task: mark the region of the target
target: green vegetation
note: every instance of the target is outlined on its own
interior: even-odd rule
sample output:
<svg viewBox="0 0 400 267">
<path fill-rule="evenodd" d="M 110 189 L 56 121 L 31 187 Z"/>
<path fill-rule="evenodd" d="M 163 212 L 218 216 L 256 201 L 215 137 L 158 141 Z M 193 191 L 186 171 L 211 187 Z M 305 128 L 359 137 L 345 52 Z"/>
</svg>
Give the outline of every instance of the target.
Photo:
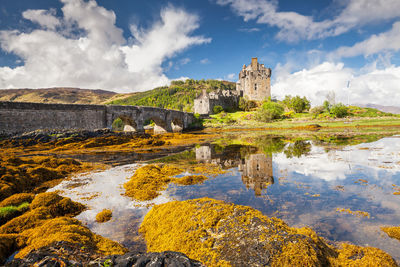
<svg viewBox="0 0 400 267">
<path fill-rule="evenodd" d="M 124 127 L 124 123 L 121 118 L 117 118 L 112 124 L 112 129 L 115 131 L 122 131 Z"/>
<path fill-rule="evenodd" d="M 133 94 L 125 98 L 117 99 L 106 104 L 125 105 L 150 106 L 192 112 L 193 112 L 193 105 L 196 95 L 201 93 L 202 89 L 206 89 L 208 93 L 216 89 L 227 90 L 235 90 L 236 86 L 234 82 L 211 80 L 197 80 L 189 79 L 185 81 L 173 81 L 170 86 L 159 87 L 152 90 Z"/>
<path fill-rule="evenodd" d="M 265 102 L 264 102 L 262 106 L 256 111 L 255 117 L 257 121 L 264 122 L 270 122 L 275 119 L 278 119 L 282 117 L 284 111 L 284 107 L 280 104 L 275 102 L 269 101 Z"/>
<path fill-rule="evenodd" d="M 292 110 L 297 113 L 301 113 L 309 110 L 310 108 L 310 102 L 306 97 L 300 98 L 302 97 L 298 96 L 293 97 L 287 94 L 282 102 L 289 110 Z"/>
<path fill-rule="evenodd" d="M 247 98 L 240 97 L 239 102 L 239 109 L 243 111 L 250 111 L 254 109 L 258 106 L 256 101 L 250 100 L 245 99 Z"/>
<path fill-rule="evenodd" d="M 330 108 L 330 112 L 334 117 L 338 118 L 342 118 L 348 115 L 348 107 L 342 104 L 343 103 L 339 103 L 335 105 L 334 105 Z"/>
<path fill-rule="evenodd" d="M 216 114 L 220 113 L 225 110 L 223 108 L 223 107 L 218 105 L 216 106 L 214 106 L 213 109 L 213 113 Z"/>
</svg>

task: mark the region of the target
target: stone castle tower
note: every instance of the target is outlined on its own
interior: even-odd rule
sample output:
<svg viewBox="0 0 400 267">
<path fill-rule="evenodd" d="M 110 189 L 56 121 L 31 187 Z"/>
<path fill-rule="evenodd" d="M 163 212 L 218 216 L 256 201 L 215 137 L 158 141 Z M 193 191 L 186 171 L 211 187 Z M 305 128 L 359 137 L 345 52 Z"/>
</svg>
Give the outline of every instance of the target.
<svg viewBox="0 0 400 267">
<path fill-rule="evenodd" d="M 251 64 L 249 66 L 243 65 L 243 67 L 239 74 L 239 80 L 236 86 L 236 90 L 219 90 L 208 93 L 204 89 L 194 100 L 194 112 L 203 115 L 212 114 L 214 106 L 220 106 L 226 110 L 231 110 L 238 107 L 240 97 L 243 97 L 248 100 L 263 101 L 271 97 L 270 79 L 271 75 L 271 69 L 264 66 L 264 64 L 259 64 L 257 58 L 252 58 Z"/>
<path fill-rule="evenodd" d="M 264 66 L 264 64 L 259 64 L 257 58 L 252 58 L 250 66 L 243 65 L 243 67 L 239 74 L 239 81 L 236 88 L 239 93 L 244 97 L 249 100 L 262 101 L 267 99 L 271 97 L 270 79 L 271 75 L 271 69 Z"/>
</svg>

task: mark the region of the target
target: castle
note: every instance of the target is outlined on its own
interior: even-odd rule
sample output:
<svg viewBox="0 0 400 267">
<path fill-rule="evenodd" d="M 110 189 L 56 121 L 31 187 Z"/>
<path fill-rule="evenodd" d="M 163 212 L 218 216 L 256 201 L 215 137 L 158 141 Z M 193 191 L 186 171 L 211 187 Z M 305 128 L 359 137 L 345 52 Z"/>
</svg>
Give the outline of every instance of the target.
<svg viewBox="0 0 400 267">
<path fill-rule="evenodd" d="M 204 90 L 198 95 L 194 101 L 194 112 L 203 115 L 212 114 L 214 106 L 221 106 L 225 110 L 234 109 L 238 107 L 240 96 L 247 100 L 262 101 L 271 97 L 270 85 L 271 69 L 266 67 L 258 62 L 257 58 L 252 58 L 250 66 L 243 65 L 242 69 L 239 74 L 239 80 L 236 86 L 236 91 L 226 90 L 219 90 L 208 93 Z"/>
</svg>

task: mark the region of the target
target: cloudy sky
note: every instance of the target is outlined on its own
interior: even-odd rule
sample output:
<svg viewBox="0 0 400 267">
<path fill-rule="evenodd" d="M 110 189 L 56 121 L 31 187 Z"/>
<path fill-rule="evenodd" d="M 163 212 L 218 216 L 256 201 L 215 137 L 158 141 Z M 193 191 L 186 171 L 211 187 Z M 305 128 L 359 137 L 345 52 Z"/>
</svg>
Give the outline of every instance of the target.
<svg viewBox="0 0 400 267">
<path fill-rule="evenodd" d="M 237 80 L 237 75 L 243 64 L 249 64 L 251 57 L 258 57 L 260 62 L 272 68 L 272 95 L 281 98 L 286 94 L 307 96 L 315 106 L 325 100 L 327 94 L 334 92 L 338 102 L 369 103 L 400 106 L 400 1 L 396 0 L 327 0 L 284 1 L 272 0 L 148 0 L 144 1 L 132 0 L 2 0 L 0 4 L 0 88 L 37 88 L 61 86 L 104 89 L 120 92 L 142 91 L 167 84 L 172 80 L 185 78 Z"/>
</svg>

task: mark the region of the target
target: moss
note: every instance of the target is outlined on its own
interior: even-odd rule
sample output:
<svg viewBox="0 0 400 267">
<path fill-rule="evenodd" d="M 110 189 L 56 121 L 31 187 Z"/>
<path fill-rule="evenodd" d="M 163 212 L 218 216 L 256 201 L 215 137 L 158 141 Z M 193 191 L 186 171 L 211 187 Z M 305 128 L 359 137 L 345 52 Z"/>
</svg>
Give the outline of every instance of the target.
<svg viewBox="0 0 400 267">
<path fill-rule="evenodd" d="M 20 233 L 19 242 L 25 245 L 15 257 L 19 258 L 23 257 L 34 249 L 49 245 L 56 241 L 65 241 L 75 243 L 80 243 L 88 247 L 92 248 L 101 253 L 108 254 L 123 254 L 127 252 L 125 248 L 116 242 L 110 240 L 102 237 L 91 232 L 88 228 L 83 226 L 77 219 L 66 217 L 60 217 L 52 219 L 44 221 L 42 225 L 31 229 L 26 230 Z"/>
<path fill-rule="evenodd" d="M 96 221 L 100 223 L 106 222 L 110 220 L 112 217 L 112 211 L 109 209 L 104 209 L 96 215 Z"/>
<path fill-rule="evenodd" d="M 388 227 L 381 227 L 381 230 L 385 232 L 389 237 L 394 238 L 400 241 L 400 226 L 392 226 Z"/>
<path fill-rule="evenodd" d="M 172 176 L 181 173 L 183 170 L 165 165 L 161 166 L 161 165 L 150 164 L 152 165 L 146 165 L 136 170 L 135 174 L 131 178 L 128 182 L 123 185 L 126 191 L 124 194 L 135 199 L 144 201 L 153 199 L 160 195 L 159 191 L 165 190 L 168 184 L 172 180 Z"/>
<path fill-rule="evenodd" d="M 22 214 L 29 209 L 29 204 L 28 202 L 24 202 L 17 206 L 12 206 L 1 207 L 0 210 L 0 225 L 4 224 L 5 223 L 13 218 L 18 216 Z"/>
<path fill-rule="evenodd" d="M 0 207 L 11 206 L 17 206 L 25 202 L 29 202 L 28 203 L 32 202 L 33 199 L 35 195 L 31 193 L 18 193 L 20 194 L 16 194 L 9 197 L 0 202 Z"/>
<path fill-rule="evenodd" d="M 147 244 L 148 251 L 152 252 L 169 250 L 181 252 L 210 266 L 237 265 L 306 266 L 349 266 L 367 262 L 375 264 L 370 266 L 397 266 L 392 258 L 381 250 L 374 248 L 343 245 L 342 249 L 337 249 L 329 245 L 310 228 L 292 228 L 279 219 L 266 217 L 260 212 L 249 207 L 231 204 L 207 198 L 171 202 L 155 206 L 145 217 L 139 231 L 143 234 Z M 358 258 L 351 256 L 360 251 L 364 253 Z"/>
</svg>

